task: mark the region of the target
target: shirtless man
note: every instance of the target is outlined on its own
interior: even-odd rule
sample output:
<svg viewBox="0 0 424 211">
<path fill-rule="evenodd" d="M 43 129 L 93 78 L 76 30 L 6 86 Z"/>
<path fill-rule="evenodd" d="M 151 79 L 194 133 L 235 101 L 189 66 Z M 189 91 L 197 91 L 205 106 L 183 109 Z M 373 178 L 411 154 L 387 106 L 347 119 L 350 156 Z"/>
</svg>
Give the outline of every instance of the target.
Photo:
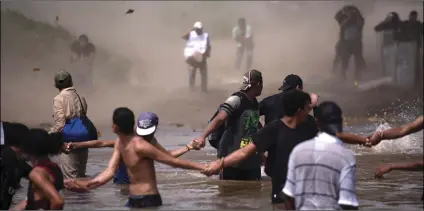
<svg viewBox="0 0 424 211">
<path fill-rule="evenodd" d="M 86 148 L 101 148 L 108 147 L 113 148 L 115 145 L 115 140 L 90 140 L 92 141 L 81 142 L 77 142 L 67 143 L 65 153 L 68 153 L 74 150 Z M 167 150 L 159 143 L 154 136 L 151 142 L 154 146 L 163 151 L 169 154 L 173 157 L 179 157 L 188 152 L 192 150 L 199 150 L 200 146 L 196 141 L 192 141 L 187 145 L 183 147 L 173 150 Z M 130 180 L 127 172 L 127 168 L 125 166 L 121 161 L 119 166 L 113 178 L 113 184 L 129 184 Z M 65 182 L 66 186 L 69 190 L 74 190 L 76 187 L 72 185 L 75 185 L 72 180 L 66 180 Z"/>
<path fill-rule="evenodd" d="M 155 147 L 151 142 L 153 139 L 158 123 L 158 118 L 154 113 L 146 112 L 141 114 L 138 122 L 137 135 L 134 131 L 134 115 L 132 111 L 127 108 L 120 107 L 115 110 L 113 116 L 113 131 L 118 135 L 113 153 L 108 166 L 104 171 L 94 178 L 89 181 L 85 184 L 79 183 L 86 188 L 91 189 L 98 187 L 105 184 L 111 180 L 118 167 L 121 158 L 128 170 L 128 174 L 130 179 L 130 185 L 129 189 L 130 193 L 129 199 L 127 206 L 135 208 L 153 207 L 162 206 L 162 200 L 157 187 L 155 170 L 153 161 L 157 161 L 175 167 L 190 169 L 201 170 L 206 169 L 204 165 L 172 157 L 171 155 Z"/>
</svg>

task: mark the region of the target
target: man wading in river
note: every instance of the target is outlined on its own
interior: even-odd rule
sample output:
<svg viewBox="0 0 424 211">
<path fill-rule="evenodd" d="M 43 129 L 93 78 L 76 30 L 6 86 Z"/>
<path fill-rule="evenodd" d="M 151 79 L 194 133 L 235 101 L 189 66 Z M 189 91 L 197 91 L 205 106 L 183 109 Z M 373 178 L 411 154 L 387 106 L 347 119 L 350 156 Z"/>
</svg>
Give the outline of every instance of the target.
<svg viewBox="0 0 424 211">
<path fill-rule="evenodd" d="M 191 30 L 182 37 L 186 41 L 186 45 L 184 51 L 184 55 L 187 65 L 188 63 L 189 79 L 189 85 L 191 90 L 195 89 L 194 88 L 197 68 L 199 70 L 201 77 L 201 86 L 202 92 L 207 92 L 207 60 L 210 56 L 211 47 L 210 43 L 209 34 L 203 31 L 203 26 L 201 22 L 196 22 Z"/>
<path fill-rule="evenodd" d="M 250 136 L 256 132 L 260 126 L 259 117 L 259 106 L 256 97 L 260 96 L 263 86 L 262 74 L 257 70 L 252 69 L 243 76 L 243 84 L 239 91 L 231 95 L 219 108 L 219 112 L 208 125 L 202 135 L 195 140 L 203 146 L 205 145 L 205 138 L 209 136 L 212 132 L 216 130 L 224 123 L 226 128 L 219 142 L 218 152 L 217 157 L 224 157 L 231 153 L 247 146 L 252 140 Z M 220 179 L 225 180 L 261 180 L 260 154 L 253 153 L 249 156 L 244 161 L 225 168 L 220 172 Z"/>
<path fill-rule="evenodd" d="M 71 151 L 79 149 L 98 148 L 109 147 L 114 148 L 116 141 L 114 140 L 91 140 L 93 141 L 79 142 L 71 143 L 67 144 L 66 149 L 67 152 L 71 152 Z M 179 157 L 188 152 L 192 150 L 199 150 L 200 148 L 199 144 L 195 141 L 191 141 L 190 143 L 183 147 L 173 150 L 167 150 L 159 143 L 154 136 L 150 143 L 158 149 L 166 153 L 167 153 L 173 157 Z M 113 179 L 113 184 L 129 184 L 130 182 L 127 171 L 127 169 L 124 164 L 120 162 L 118 169 L 115 173 Z M 65 184 L 66 184 L 66 188 L 71 189 L 69 190 L 74 190 L 78 189 L 73 182 L 73 180 L 67 180 Z M 142 121 L 146 114 L 142 113 L 139 117 L 139 121 Z M 144 128 L 137 127 L 137 131 Z M 153 113 L 149 115 L 154 115 Z M 137 133 L 139 135 L 143 135 L 138 133 Z M 159 124 L 159 122 L 156 123 Z"/>
<path fill-rule="evenodd" d="M 232 32 L 233 40 L 235 40 L 237 44 L 236 55 L 236 65 L 235 65 L 237 69 L 240 69 L 241 64 L 244 53 L 246 56 L 246 69 L 249 70 L 251 69 L 253 58 L 254 43 L 253 42 L 253 34 L 251 26 L 247 24 L 245 18 L 239 18 L 236 26 L 234 27 Z"/>
<path fill-rule="evenodd" d="M 74 41 L 70 47 L 72 55 L 71 56 L 71 64 L 73 65 L 72 72 L 75 77 L 77 82 L 77 86 L 83 88 L 84 91 L 92 92 L 93 88 L 93 70 L 94 60 L 96 55 L 96 51 L 95 47 L 89 40 L 87 35 L 84 34 L 79 36 L 78 40 Z"/>
<path fill-rule="evenodd" d="M 171 155 L 158 149 L 151 143 L 154 137 L 158 123 L 158 119 L 155 114 L 147 112 L 142 114 L 138 122 L 137 135 L 134 130 L 134 115 L 132 111 L 127 108 L 116 108 L 113 114 L 113 130 L 118 136 L 115 144 L 113 153 L 108 166 L 104 171 L 84 185 L 80 185 L 89 188 L 95 188 L 105 184 L 112 179 L 114 174 L 118 168 L 121 159 L 127 169 L 130 180 L 130 194 L 127 206 L 134 208 L 155 207 L 162 205 L 162 200 L 157 187 L 154 163 L 156 161 L 175 167 L 187 169 L 203 170 L 205 167 L 204 165 L 172 157 Z"/>
</svg>

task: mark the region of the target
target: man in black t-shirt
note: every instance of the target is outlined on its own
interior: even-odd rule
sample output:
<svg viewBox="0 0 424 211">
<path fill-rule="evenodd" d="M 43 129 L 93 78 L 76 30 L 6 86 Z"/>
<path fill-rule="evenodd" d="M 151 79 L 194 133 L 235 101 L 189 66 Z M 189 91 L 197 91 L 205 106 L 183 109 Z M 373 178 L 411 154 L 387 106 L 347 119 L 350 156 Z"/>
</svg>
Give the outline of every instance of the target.
<svg viewBox="0 0 424 211">
<path fill-rule="evenodd" d="M 303 81 L 300 76 L 293 74 L 289 74 L 291 75 L 286 76 L 283 82 L 283 85 L 279 88 L 282 92 L 272 95 L 263 99 L 259 104 L 259 109 L 260 115 L 265 117 L 265 126 L 276 120 L 283 118 L 284 114 L 284 108 L 282 98 L 284 93 L 291 90 L 296 89 L 302 91 L 303 89 Z M 275 147 L 271 147 L 265 151 L 269 152 L 268 153 L 265 164 L 265 172 L 268 176 L 272 177 L 273 165 L 275 158 Z M 311 107 L 315 108 L 318 101 L 317 95 L 311 93 L 311 99 L 313 95 L 317 99 L 312 103 Z M 314 118 L 309 118 L 309 121 L 314 121 Z"/>
<path fill-rule="evenodd" d="M 207 137 L 222 124 L 226 124 L 226 128 L 220 140 L 217 154 L 219 158 L 224 157 L 233 152 L 250 144 L 251 142 L 251 135 L 257 132 L 260 124 L 259 119 L 259 106 L 256 97 L 260 95 L 263 87 L 262 74 L 256 70 L 251 70 L 244 75 L 243 80 L 243 84 L 240 90 L 229 97 L 220 108 L 219 112 L 209 124 L 201 136 L 194 140 L 204 146 L 205 144 L 205 138 Z M 225 180 L 261 180 L 260 158 L 260 154 L 251 153 L 250 155 L 245 157 L 242 162 L 224 168 L 220 173 L 220 179 Z"/>
<path fill-rule="evenodd" d="M 1 152 L 1 169 L 0 174 L 1 180 L 0 197 L 1 203 L 0 210 L 8 210 L 11 204 L 13 197 L 16 192 L 20 187 L 20 181 L 22 177 L 28 178 L 28 176 L 32 168 L 29 164 L 28 164 L 22 159 L 20 157 L 22 154 L 20 147 L 23 143 L 28 140 L 29 134 L 29 129 L 24 125 L 17 123 L 2 122 L 3 131 L 5 145 L 2 145 Z"/>
<path fill-rule="evenodd" d="M 252 135 L 252 142 L 245 147 L 236 151 L 225 157 L 210 164 L 208 170 L 203 173 L 210 175 L 215 173 L 222 169 L 236 164 L 255 153 L 261 153 L 266 151 L 272 147 L 276 149 L 275 154 L 275 159 L 272 166 L 274 170 L 272 177 L 272 203 L 283 203 L 281 192 L 286 180 L 288 162 L 289 156 L 292 150 L 297 144 L 315 137 L 318 132 L 318 127 L 313 117 L 308 114 L 311 110 L 310 105 L 310 94 L 295 89 L 284 93 L 284 99 L 282 103 L 284 107 L 284 117 L 265 126 L 256 133 Z"/>
</svg>

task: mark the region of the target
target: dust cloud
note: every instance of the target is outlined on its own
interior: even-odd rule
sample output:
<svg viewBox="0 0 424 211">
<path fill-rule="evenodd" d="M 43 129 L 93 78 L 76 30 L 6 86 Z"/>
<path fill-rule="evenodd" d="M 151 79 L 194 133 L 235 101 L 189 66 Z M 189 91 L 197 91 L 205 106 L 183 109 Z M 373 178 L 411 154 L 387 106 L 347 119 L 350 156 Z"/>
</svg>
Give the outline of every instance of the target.
<svg viewBox="0 0 424 211">
<path fill-rule="evenodd" d="M 95 63 L 95 82 L 97 89 L 95 94 L 87 96 L 89 107 L 88 114 L 97 125 L 109 125 L 112 111 L 118 106 L 127 106 L 133 109 L 136 113 L 147 110 L 157 112 L 161 118 L 161 123 L 179 123 L 198 128 L 205 124 L 220 102 L 229 94 L 237 88 L 243 71 L 234 70 L 235 44 L 231 39 L 231 31 L 238 17 L 245 17 L 254 30 L 255 51 L 253 67 L 263 71 L 265 86 L 263 96 L 274 93 L 286 74 L 295 73 L 304 78 L 305 84 L 320 84 L 330 77 L 330 71 L 339 29 L 333 15 L 348 1 L 333 1 L 231 2 L 191 2 L 105 1 L 13 1 L 0 3 L 2 10 L 10 9 L 21 13 L 30 19 L 66 29 L 75 37 L 84 33 L 99 50 Z M 58 37 L 58 32 L 42 33 L 43 27 L 37 27 L 34 31 L 27 22 L 25 26 L 14 23 L 12 18 L 4 20 L 2 11 L 1 50 L 1 120 L 21 121 L 33 125 L 51 121 L 52 109 L 52 99 L 58 93 L 53 86 L 53 73 L 69 67 L 69 46 L 71 39 Z M 183 57 L 184 41 L 179 37 L 189 30 L 195 21 L 202 21 L 206 32 L 210 33 L 212 44 L 212 54 L 209 62 L 209 94 L 192 93 L 187 90 L 188 76 Z M 369 67 L 378 62 L 376 35 L 372 28 L 386 16 L 388 12 L 397 11 L 404 20 L 410 11 L 416 9 L 422 18 L 422 3 L 412 1 L 354 1 L 363 12 L 366 20 L 364 31 L 364 53 Z M 134 14 L 124 14 L 129 9 L 134 9 Z M 30 71 L 35 67 L 40 67 L 40 72 Z"/>
</svg>

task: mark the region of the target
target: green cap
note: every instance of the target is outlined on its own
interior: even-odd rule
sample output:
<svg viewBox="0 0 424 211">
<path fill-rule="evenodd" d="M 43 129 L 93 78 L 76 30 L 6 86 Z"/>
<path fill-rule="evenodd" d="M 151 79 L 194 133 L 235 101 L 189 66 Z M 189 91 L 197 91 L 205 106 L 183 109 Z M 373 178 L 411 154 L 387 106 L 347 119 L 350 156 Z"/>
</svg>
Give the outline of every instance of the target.
<svg viewBox="0 0 424 211">
<path fill-rule="evenodd" d="M 70 73 L 66 71 L 61 71 L 57 73 L 54 78 L 55 82 L 57 85 L 72 81 L 72 78 Z"/>
<path fill-rule="evenodd" d="M 262 76 L 261 72 L 255 69 L 253 69 L 248 72 L 244 74 L 243 79 L 242 85 L 240 89 L 245 91 L 246 90 L 250 88 L 253 83 L 257 83 L 262 82 Z"/>
</svg>

